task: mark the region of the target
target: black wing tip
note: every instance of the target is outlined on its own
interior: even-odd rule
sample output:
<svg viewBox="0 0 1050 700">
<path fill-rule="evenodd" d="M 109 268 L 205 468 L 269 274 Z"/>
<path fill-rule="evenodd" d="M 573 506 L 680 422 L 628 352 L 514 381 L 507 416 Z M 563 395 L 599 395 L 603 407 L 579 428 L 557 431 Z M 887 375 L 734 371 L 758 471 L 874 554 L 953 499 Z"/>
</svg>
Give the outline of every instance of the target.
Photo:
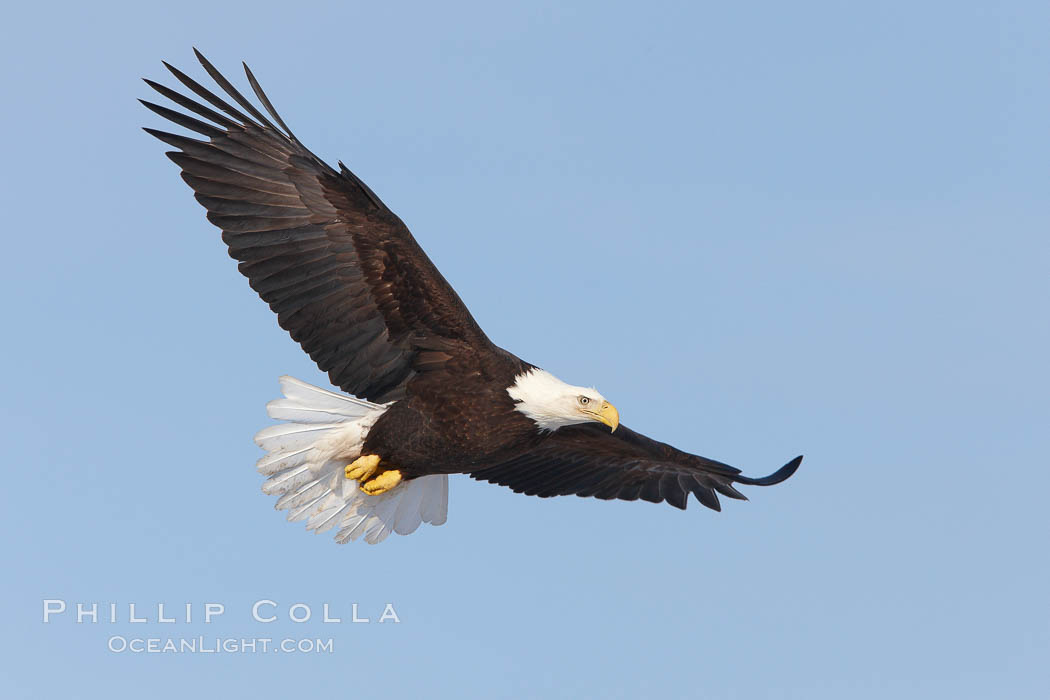
<svg viewBox="0 0 1050 700">
<path fill-rule="evenodd" d="M 790 461 L 775 472 L 765 477 L 759 478 L 754 478 L 738 476 L 734 478 L 734 481 L 750 485 L 765 486 L 776 485 L 790 478 L 797 470 L 803 460 L 803 456 L 801 455 Z"/>
<path fill-rule="evenodd" d="M 148 127 L 141 127 L 142 130 L 151 136 L 165 142 L 167 137 L 172 136 L 166 132 Z"/>
<path fill-rule="evenodd" d="M 703 506 L 715 512 L 721 512 L 722 508 L 721 504 L 717 497 L 718 496 L 713 496 L 709 502 L 699 501 Z M 684 505 L 681 509 L 685 510 Z"/>
</svg>

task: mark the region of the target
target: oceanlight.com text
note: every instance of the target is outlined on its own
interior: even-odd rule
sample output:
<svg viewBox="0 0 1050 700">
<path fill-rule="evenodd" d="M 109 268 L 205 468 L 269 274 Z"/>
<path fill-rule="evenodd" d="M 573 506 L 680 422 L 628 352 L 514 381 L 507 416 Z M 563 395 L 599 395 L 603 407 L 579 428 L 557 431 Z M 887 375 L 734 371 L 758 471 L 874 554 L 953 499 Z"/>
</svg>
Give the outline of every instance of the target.
<svg viewBox="0 0 1050 700">
<path fill-rule="evenodd" d="M 242 654 L 266 653 L 301 654 L 334 653 L 334 640 L 330 638 L 286 638 L 282 639 L 264 638 L 229 638 L 200 636 L 196 637 L 157 637 L 149 638 L 114 635 L 107 640 L 107 647 L 110 652 L 121 654 Z"/>
</svg>

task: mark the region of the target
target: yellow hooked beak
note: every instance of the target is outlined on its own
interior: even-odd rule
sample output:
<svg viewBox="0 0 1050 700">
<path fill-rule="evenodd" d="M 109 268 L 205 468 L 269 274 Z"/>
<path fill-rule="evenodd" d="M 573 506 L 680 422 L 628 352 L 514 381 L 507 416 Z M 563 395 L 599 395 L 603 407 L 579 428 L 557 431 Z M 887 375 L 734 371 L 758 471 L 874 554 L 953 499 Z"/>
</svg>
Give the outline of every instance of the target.
<svg viewBox="0 0 1050 700">
<path fill-rule="evenodd" d="M 617 409 L 607 401 L 603 401 L 599 410 L 593 413 L 596 420 L 610 427 L 614 433 L 619 424 L 619 415 Z"/>
</svg>

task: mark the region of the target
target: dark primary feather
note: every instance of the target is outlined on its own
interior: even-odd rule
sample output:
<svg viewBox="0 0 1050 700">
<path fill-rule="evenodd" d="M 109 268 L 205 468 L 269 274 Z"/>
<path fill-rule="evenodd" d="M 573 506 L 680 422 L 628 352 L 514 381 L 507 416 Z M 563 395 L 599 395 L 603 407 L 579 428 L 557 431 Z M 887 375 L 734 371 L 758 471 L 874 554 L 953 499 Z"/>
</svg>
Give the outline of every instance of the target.
<svg viewBox="0 0 1050 700">
<path fill-rule="evenodd" d="M 472 472 L 470 477 L 510 487 L 516 492 L 543 497 L 573 495 L 603 499 L 644 500 L 656 503 L 664 501 L 684 510 L 691 492 L 701 504 L 717 511 L 721 509 L 717 494 L 745 501 L 745 496 L 733 487 L 733 483 L 764 486 L 776 484 L 788 479 L 797 469 L 803 458 L 797 457 L 769 476 L 757 479 L 743 476 L 739 470 L 723 463 L 686 453 L 621 426 L 613 433 L 600 426 L 588 424 L 562 428 L 549 435 L 539 447 L 494 466 Z"/>
<path fill-rule="evenodd" d="M 168 153 L 208 213 L 209 220 L 221 229 L 231 256 L 240 261 L 239 269 L 278 316 L 278 321 L 329 376 L 333 384 L 361 398 L 382 402 L 404 397 L 406 384 L 418 371 L 443 372 L 447 363 L 434 361 L 434 353 L 419 367 L 420 346 L 444 340 L 445 358 L 455 357 L 456 349 L 471 351 L 492 347 L 461 301 L 421 249 L 405 226 L 363 182 L 341 164 L 337 172 L 304 147 L 286 126 L 246 65 L 245 70 L 250 86 L 270 118 L 265 116 L 195 49 L 204 70 L 240 109 L 172 66 L 163 64 L 198 100 L 147 79 L 146 83 L 195 117 L 143 100 L 147 107 L 167 120 L 205 137 L 205 141 L 147 128 L 147 132 L 179 150 Z"/>
</svg>

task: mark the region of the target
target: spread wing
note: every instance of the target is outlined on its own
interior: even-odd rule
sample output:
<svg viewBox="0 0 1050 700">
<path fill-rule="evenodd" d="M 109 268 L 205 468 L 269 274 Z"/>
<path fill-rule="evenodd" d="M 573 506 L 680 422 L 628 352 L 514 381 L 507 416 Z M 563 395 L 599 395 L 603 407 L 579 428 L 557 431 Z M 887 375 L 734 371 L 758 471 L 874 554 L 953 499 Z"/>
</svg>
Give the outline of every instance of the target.
<svg viewBox="0 0 1050 700">
<path fill-rule="evenodd" d="M 734 488 L 733 483 L 764 486 L 780 483 L 794 474 L 802 460 L 800 455 L 764 479 L 742 476 L 740 470 L 725 464 L 681 451 L 621 426 L 613 434 L 602 426 L 588 424 L 561 428 L 550 435 L 539 447 L 506 462 L 471 473 L 472 478 L 511 487 L 515 492 L 544 497 L 574 494 L 583 497 L 630 500 L 640 499 L 656 503 L 663 501 L 682 509 L 686 508 L 689 493 L 694 494 L 699 502 L 716 511 L 721 509 L 717 494 L 746 501 L 745 496 Z"/>
<path fill-rule="evenodd" d="M 362 181 L 342 165 L 335 171 L 304 147 L 280 118 L 246 65 L 247 79 L 272 123 L 197 51 L 198 59 L 215 82 L 243 112 L 165 62 L 165 66 L 199 101 L 150 80 L 145 81 L 169 100 L 205 121 L 147 101 L 142 104 L 163 117 L 206 138 L 197 139 L 146 128 L 147 132 L 179 150 L 167 154 L 182 170 L 182 176 L 206 210 L 208 219 L 223 231 L 223 239 L 253 289 L 278 314 L 278 322 L 328 375 L 332 383 L 349 393 L 378 403 L 403 397 L 406 383 L 418 371 L 440 371 L 454 350 L 492 346 L 459 298 L 416 242 L 407 228 Z"/>
</svg>

